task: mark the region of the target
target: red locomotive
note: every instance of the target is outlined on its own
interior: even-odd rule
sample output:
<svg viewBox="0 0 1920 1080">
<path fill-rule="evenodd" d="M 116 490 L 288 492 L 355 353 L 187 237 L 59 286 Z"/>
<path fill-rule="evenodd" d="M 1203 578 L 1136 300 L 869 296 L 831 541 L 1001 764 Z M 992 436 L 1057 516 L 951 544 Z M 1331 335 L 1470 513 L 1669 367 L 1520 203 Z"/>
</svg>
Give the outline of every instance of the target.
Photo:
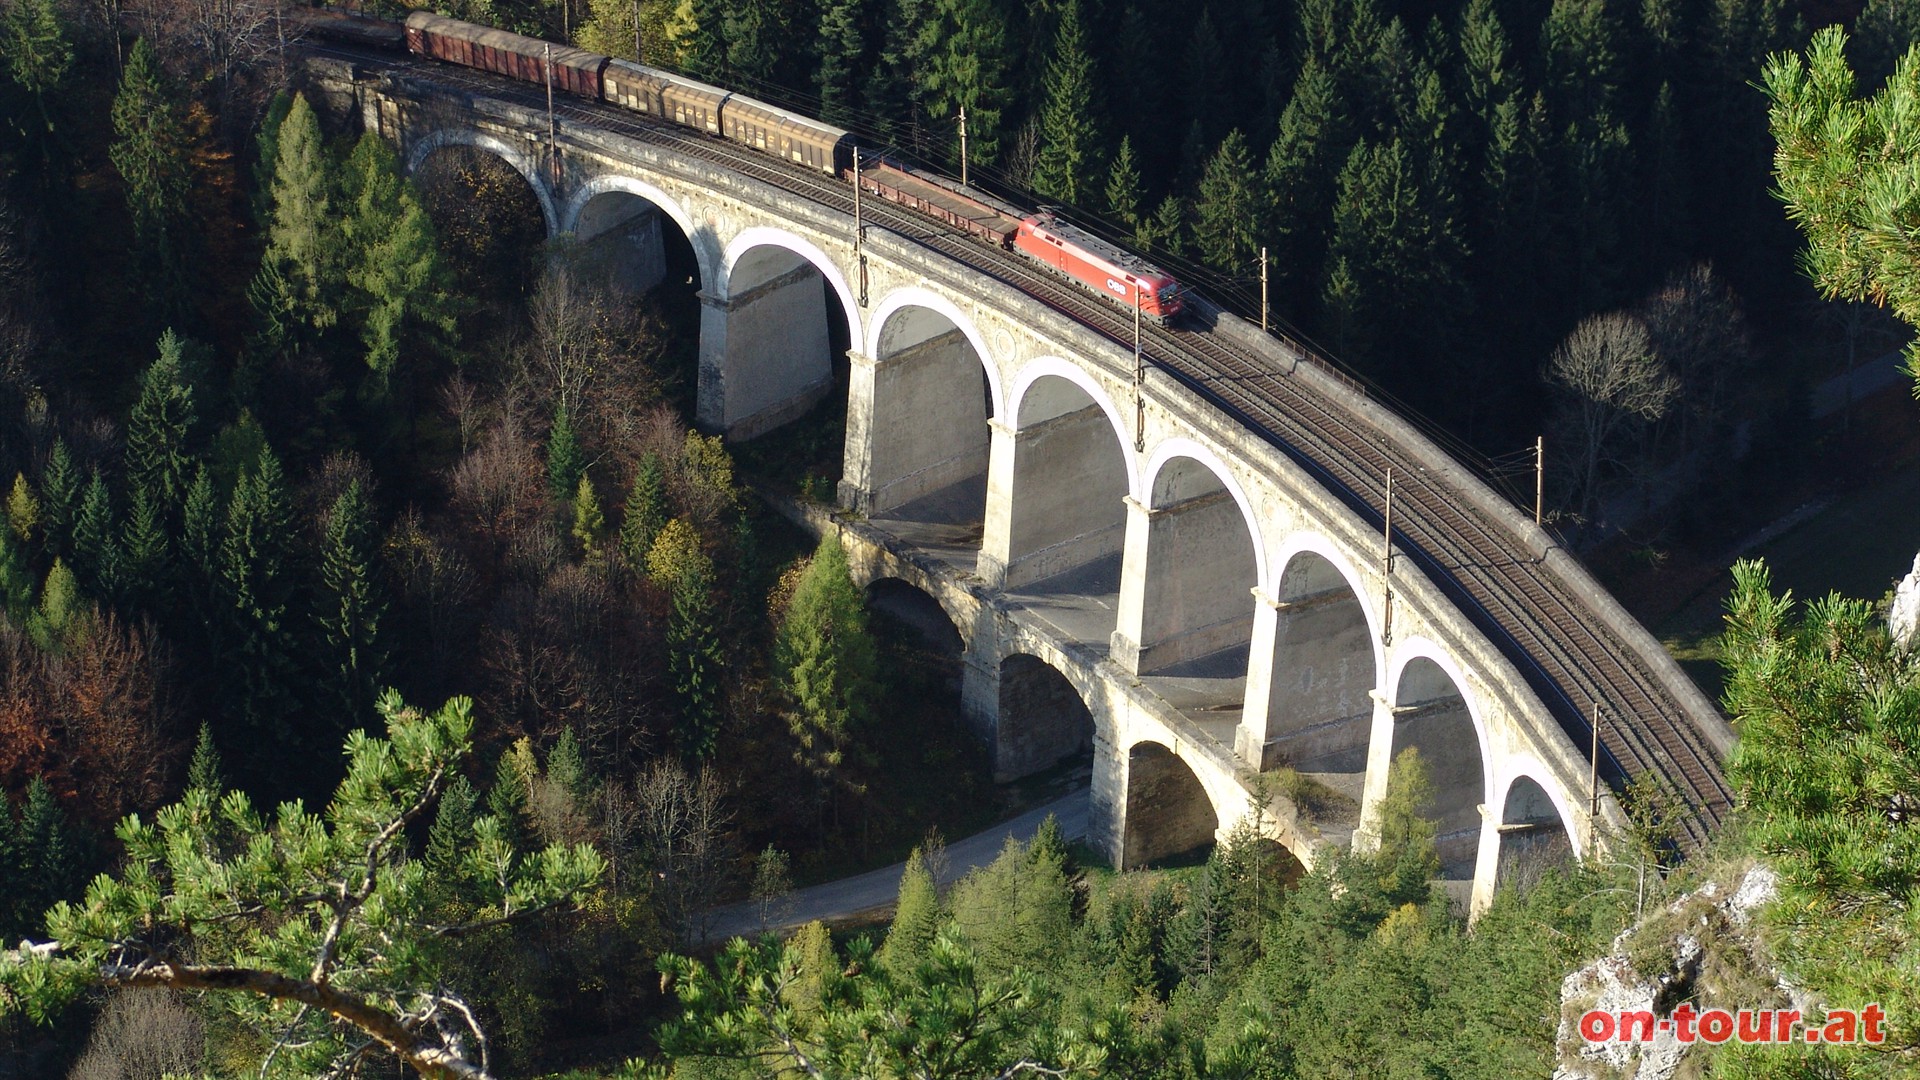
<svg viewBox="0 0 1920 1080">
<path fill-rule="evenodd" d="M 1134 255 L 1077 228 L 1057 221 L 1050 212 L 1023 218 L 1013 239 L 1013 248 L 1080 285 L 1130 308 L 1137 306 L 1142 316 L 1162 325 L 1170 323 L 1183 308 L 1179 286 L 1171 276 Z"/>
</svg>

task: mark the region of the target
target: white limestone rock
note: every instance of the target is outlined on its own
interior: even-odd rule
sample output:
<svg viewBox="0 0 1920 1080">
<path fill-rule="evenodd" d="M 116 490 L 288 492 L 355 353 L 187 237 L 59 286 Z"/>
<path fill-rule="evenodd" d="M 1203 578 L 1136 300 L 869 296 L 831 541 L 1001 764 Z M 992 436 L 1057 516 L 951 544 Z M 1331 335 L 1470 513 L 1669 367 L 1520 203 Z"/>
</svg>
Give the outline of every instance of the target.
<svg viewBox="0 0 1920 1080">
<path fill-rule="evenodd" d="M 1889 628 L 1895 642 L 1904 649 L 1913 650 L 1916 645 L 1916 631 L 1920 631 L 1920 554 L 1917 553 L 1912 571 L 1897 583 L 1889 615 Z"/>
</svg>

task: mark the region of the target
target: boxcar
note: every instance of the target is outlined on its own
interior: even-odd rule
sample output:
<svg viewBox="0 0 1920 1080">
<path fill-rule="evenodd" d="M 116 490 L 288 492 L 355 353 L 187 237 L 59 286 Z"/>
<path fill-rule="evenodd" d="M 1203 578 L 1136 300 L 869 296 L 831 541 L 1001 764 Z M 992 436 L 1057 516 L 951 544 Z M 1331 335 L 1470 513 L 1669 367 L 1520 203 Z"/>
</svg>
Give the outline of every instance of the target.
<svg viewBox="0 0 1920 1080">
<path fill-rule="evenodd" d="M 836 174 L 850 165 L 852 140 L 845 131 L 795 113 L 735 94 L 728 98 L 722 108 L 722 133 L 728 139 L 829 174 Z"/>
<path fill-rule="evenodd" d="M 1090 290 L 1132 309 L 1137 303 L 1143 316 L 1161 324 L 1169 323 L 1183 308 L 1177 283 L 1171 276 L 1132 254 L 1072 226 L 1057 221 L 1050 215 L 1038 215 L 1022 220 L 1014 240 L 1014 248 Z"/>
<path fill-rule="evenodd" d="M 930 176 L 920 174 L 881 158 L 862 161 L 860 183 L 863 191 L 935 218 L 997 246 L 1008 247 L 1019 226 L 1022 213 L 981 193 L 941 182 Z"/>
<path fill-rule="evenodd" d="M 545 85 L 549 58 L 554 89 L 592 98 L 601 98 L 602 73 L 610 58 L 569 46 L 549 44 L 541 40 L 416 10 L 405 22 L 408 48 L 418 54 Z"/>
<path fill-rule="evenodd" d="M 647 115 L 717 134 L 721 131 L 721 105 L 730 96 L 727 91 L 655 68 L 620 59 L 609 61 L 603 76 L 603 96 L 605 100 Z"/>
</svg>

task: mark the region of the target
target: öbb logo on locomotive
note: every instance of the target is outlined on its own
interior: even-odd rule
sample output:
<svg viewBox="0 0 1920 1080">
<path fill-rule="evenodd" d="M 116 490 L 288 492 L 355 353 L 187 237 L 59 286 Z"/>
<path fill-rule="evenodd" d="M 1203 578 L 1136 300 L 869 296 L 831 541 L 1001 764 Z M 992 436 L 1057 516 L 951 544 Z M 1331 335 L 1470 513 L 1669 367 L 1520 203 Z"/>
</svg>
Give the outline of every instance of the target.
<svg viewBox="0 0 1920 1080">
<path fill-rule="evenodd" d="M 849 132 L 754 99 L 656 68 L 423 11 L 413 11 L 404 22 L 405 46 L 416 55 L 536 83 L 714 135 L 853 183 L 855 139 Z M 1182 289 L 1172 276 L 1137 255 L 1060 220 L 1052 210 L 1026 212 L 982 192 L 888 158 L 862 153 L 861 190 L 943 221 L 987 243 L 1017 253 L 1090 292 L 1104 296 L 1161 325 L 1170 324 L 1185 308 Z M 311 19 L 315 33 L 368 43 L 367 20 Z"/>
</svg>

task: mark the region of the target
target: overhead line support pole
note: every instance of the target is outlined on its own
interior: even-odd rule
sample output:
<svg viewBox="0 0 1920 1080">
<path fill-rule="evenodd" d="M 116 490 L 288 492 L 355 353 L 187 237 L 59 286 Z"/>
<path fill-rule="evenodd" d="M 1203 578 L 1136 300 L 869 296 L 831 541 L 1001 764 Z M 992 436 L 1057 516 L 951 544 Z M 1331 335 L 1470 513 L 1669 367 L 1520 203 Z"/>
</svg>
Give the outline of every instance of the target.
<svg viewBox="0 0 1920 1080">
<path fill-rule="evenodd" d="M 858 304 L 862 307 L 868 306 L 868 278 L 866 257 L 863 246 L 864 228 L 860 150 L 856 145 L 852 152 L 854 196 L 854 242 L 859 280 Z"/>
<path fill-rule="evenodd" d="M 1261 250 L 1261 275 L 1260 279 L 1261 291 L 1261 328 L 1264 334 L 1269 330 L 1269 257 L 1267 247 L 1263 246 Z"/>
<path fill-rule="evenodd" d="M 1391 577 L 1393 570 L 1393 562 L 1391 534 L 1392 526 L 1393 472 L 1390 465 L 1385 473 L 1385 500 L 1382 561 L 1384 580 L 1384 597 L 1382 631 L 1382 643 L 1388 645 L 1392 644 L 1392 596 Z"/>
<path fill-rule="evenodd" d="M 1596 837 L 1599 797 L 1598 782 L 1598 764 L 1600 745 L 1601 710 L 1597 700 L 1589 699 L 1592 713 L 1592 723 L 1590 757 L 1590 786 L 1588 842 L 1587 849 L 1591 859 Z"/>
<path fill-rule="evenodd" d="M 1143 390 L 1144 382 L 1144 364 L 1142 338 L 1140 285 L 1137 281 L 1133 283 L 1134 297 L 1134 395 L 1136 410 L 1135 452 L 1145 452 L 1145 423 Z"/>
<path fill-rule="evenodd" d="M 1535 522 L 1538 527 L 1543 523 L 1544 462 L 1544 435 L 1536 437 L 1536 485 Z"/>
<path fill-rule="evenodd" d="M 966 122 L 966 112 L 965 105 L 960 105 L 958 120 L 959 125 L 961 180 L 963 186 L 969 185 L 968 136 Z"/>
<path fill-rule="evenodd" d="M 546 90 L 549 127 L 549 168 L 556 183 L 560 180 L 560 161 L 557 149 L 557 131 L 554 107 L 552 45 L 548 44 L 544 46 L 544 75 Z"/>
</svg>

